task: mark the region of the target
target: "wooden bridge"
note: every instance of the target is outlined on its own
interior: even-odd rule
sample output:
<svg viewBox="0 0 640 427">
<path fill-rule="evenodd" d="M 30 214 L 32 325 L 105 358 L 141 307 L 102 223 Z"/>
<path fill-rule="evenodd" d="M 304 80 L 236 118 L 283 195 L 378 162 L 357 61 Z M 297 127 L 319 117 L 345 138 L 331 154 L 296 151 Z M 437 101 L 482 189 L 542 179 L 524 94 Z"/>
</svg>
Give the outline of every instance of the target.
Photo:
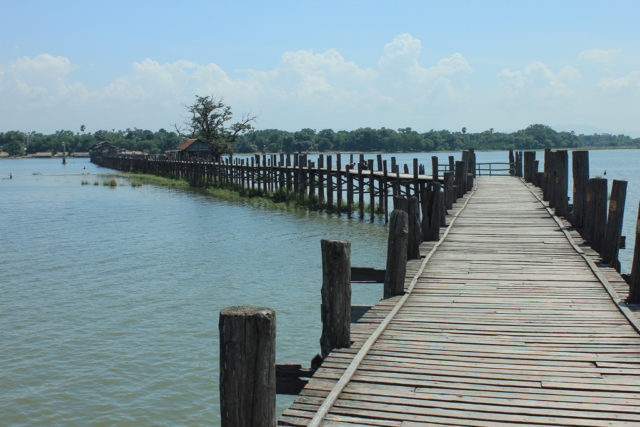
<svg viewBox="0 0 640 427">
<path fill-rule="evenodd" d="M 422 259 L 408 262 L 406 294 L 381 301 L 352 326 L 352 347 L 333 350 L 291 406 L 279 419 L 281 425 L 406 425 L 427 423 L 433 425 L 640 425 L 640 323 L 622 302 L 629 288 L 613 269 L 601 269 L 594 264 L 595 251 L 583 248 L 582 239 L 548 209 L 535 188 L 514 177 L 477 178 L 477 188 L 456 203 L 440 241 L 422 243 Z"/>
<path fill-rule="evenodd" d="M 275 312 L 269 308 L 231 307 L 220 313 L 220 376 L 222 425 L 274 425 L 276 392 L 299 393 L 293 404 L 280 416 L 279 425 L 370 425 L 399 426 L 420 425 L 640 425 L 640 320 L 627 301 L 640 303 L 640 218 L 637 230 L 632 274 L 623 280 L 618 259 L 627 182 L 614 180 L 610 198 L 606 180 L 588 177 L 588 152 L 573 152 L 573 204 L 568 203 L 568 152 L 545 150 L 544 171 L 539 173 L 535 152 L 511 153 L 507 164 L 476 164 L 473 151 L 465 151 L 460 162 L 450 157 L 440 180 L 438 160 L 432 157 L 432 176 L 414 158 L 412 174 L 406 164 L 402 173 L 392 157 L 390 173 L 379 155 L 377 165 L 342 168 L 339 154 L 335 169 L 330 156 L 318 158 L 318 166 L 303 156 L 274 156 L 216 163 L 175 161 L 145 157 L 93 154 L 92 161 L 112 168 L 186 178 L 200 184 L 283 193 L 326 202 L 327 210 L 340 213 L 344 190 L 348 216 L 357 200 L 360 218 L 364 218 L 364 200 L 369 200 L 372 220 L 375 204 L 388 220 L 388 201 L 392 195 L 395 207 L 391 215 L 387 270 L 371 270 L 364 281 L 385 282 L 385 297 L 350 326 L 352 308 L 350 304 L 351 284 L 364 270 L 350 267 L 350 242 L 323 241 L 322 361 L 319 367 L 275 366 Z M 516 176 L 480 176 L 506 172 Z"/>
</svg>

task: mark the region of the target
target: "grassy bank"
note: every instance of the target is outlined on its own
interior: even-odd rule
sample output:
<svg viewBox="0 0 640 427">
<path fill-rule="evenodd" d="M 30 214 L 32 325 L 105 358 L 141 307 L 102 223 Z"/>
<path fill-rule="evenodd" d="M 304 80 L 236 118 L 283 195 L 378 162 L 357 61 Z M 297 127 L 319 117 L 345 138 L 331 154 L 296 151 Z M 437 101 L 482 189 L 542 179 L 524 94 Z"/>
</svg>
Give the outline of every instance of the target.
<svg viewBox="0 0 640 427">
<path fill-rule="evenodd" d="M 324 211 L 331 213 L 348 213 L 346 202 L 341 203 L 340 209 L 336 206 L 330 207 L 325 203 L 320 203 L 317 197 L 310 198 L 307 194 L 303 195 L 295 194 L 282 189 L 275 192 L 265 192 L 261 190 L 241 188 L 241 186 L 228 183 L 221 183 L 217 182 L 209 186 L 193 185 L 185 179 L 175 179 L 148 174 L 132 173 L 123 173 L 115 175 L 140 183 L 156 185 L 218 198 L 223 200 L 234 201 L 247 201 L 255 205 L 281 209 L 294 209 Z M 351 211 L 357 211 L 357 203 L 353 204 Z M 365 203 L 365 212 L 369 212 L 369 206 Z"/>
</svg>

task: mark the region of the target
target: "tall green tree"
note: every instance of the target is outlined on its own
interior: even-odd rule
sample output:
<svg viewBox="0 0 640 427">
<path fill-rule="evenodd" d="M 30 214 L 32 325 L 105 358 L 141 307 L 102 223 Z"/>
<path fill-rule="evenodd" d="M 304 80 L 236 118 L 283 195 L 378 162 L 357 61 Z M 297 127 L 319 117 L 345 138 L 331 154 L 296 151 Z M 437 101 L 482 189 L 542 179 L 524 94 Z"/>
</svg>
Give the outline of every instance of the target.
<svg viewBox="0 0 640 427">
<path fill-rule="evenodd" d="M 222 154 L 226 154 L 232 152 L 232 144 L 237 140 L 239 136 L 253 128 L 251 124 L 256 118 L 253 116 L 244 116 L 239 122 L 231 123 L 233 115 L 231 107 L 225 104 L 222 98 L 216 98 L 212 96 L 204 96 L 195 95 L 196 101 L 186 109 L 191 117 L 185 122 L 185 129 L 179 129 L 176 125 L 176 129 L 181 136 L 198 139 L 211 147 L 214 160 L 218 160 Z"/>
</svg>

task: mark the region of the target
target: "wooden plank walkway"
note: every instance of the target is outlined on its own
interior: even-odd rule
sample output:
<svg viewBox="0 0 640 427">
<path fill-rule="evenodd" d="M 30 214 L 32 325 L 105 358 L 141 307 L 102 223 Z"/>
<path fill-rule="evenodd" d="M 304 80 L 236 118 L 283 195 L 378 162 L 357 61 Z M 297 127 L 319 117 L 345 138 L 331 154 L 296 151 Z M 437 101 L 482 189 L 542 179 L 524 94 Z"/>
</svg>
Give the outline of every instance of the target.
<svg viewBox="0 0 640 427">
<path fill-rule="evenodd" d="M 313 420 L 321 425 L 382 425 L 386 426 L 433 425 L 588 425 L 609 426 L 640 425 L 640 336 L 616 305 L 607 290 L 533 193 L 517 177 L 478 178 L 477 190 L 455 204 L 458 209 L 466 205 L 421 272 L 421 261 L 409 262 L 407 284 L 418 273 L 411 295 L 381 301 L 353 327 L 354 346 L 332 352 L 293 404 L 278 421 L 282 425 L 308 425 L 318 410 L 328 408 L 327 415 Z M 399 300 L 405 301 L 378 338 L 370 344 L 366 340 Z M 348 381 L 341 379 L 361 348 L 372 344 Z M 425 243 L 421 249 L 423 256 L 435 245 Z M 336 396 L 335 402 L 327 402 L 327 396 Z M 336 389 L 344 381 L 345 387 Z"/>
</svg>

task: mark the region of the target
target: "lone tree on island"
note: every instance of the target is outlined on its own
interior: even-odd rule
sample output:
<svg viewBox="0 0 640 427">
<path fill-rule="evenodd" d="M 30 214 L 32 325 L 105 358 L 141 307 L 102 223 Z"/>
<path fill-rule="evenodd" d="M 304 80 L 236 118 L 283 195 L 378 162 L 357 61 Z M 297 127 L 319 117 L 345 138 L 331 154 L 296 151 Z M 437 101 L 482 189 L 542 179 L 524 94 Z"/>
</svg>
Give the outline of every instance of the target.
<svg viewBox="0 0 640 427">
<path fill-rule="evenodd" d="M 185 123 L 185 129 L 180 129 L 176 126 L 176 130 L 180 136 L 185 137 L 198 139 L 211 147 L 213 160 L 217 162 L 222 154 L 232 153 L 232 143 L 237 140 L 239 136 L 254 128 L 251 124 L 255 119 L 255 116 L 246 115 L 238 122 L 230 124 L 233 114 L 230 106 L 224 104 L 223 99 L 210 96 L 202 96 L 196 95 L 196 102 L 186 108 L 191 117 Z"/>
</svg>

